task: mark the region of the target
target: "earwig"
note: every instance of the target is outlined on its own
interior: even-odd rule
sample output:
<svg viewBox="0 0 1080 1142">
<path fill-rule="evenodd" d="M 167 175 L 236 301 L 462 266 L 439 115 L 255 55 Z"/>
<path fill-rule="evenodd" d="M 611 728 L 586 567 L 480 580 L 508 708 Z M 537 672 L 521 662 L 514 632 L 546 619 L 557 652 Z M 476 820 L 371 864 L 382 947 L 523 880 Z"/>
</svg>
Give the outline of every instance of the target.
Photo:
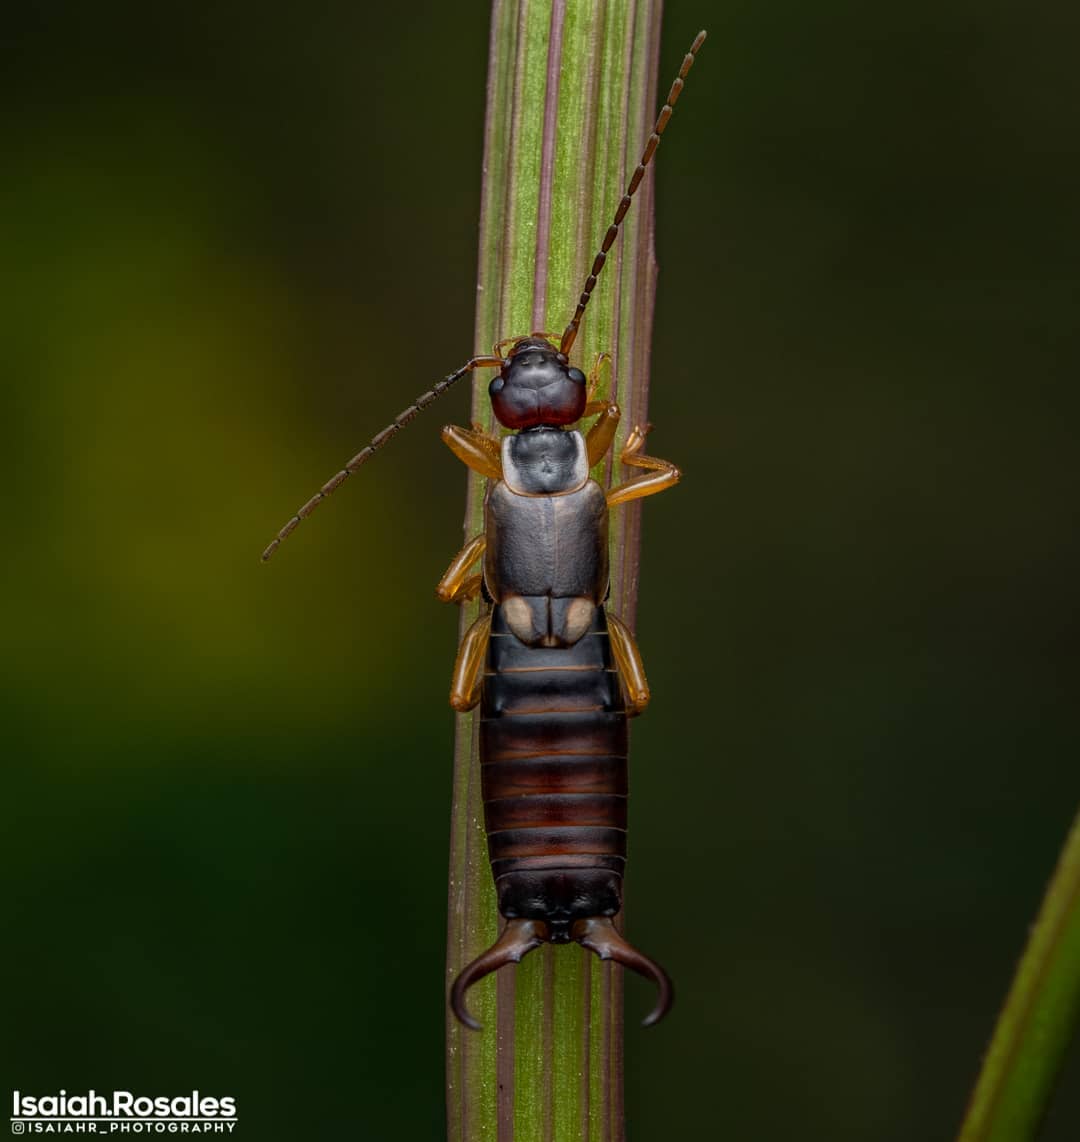
<svg viewBox="0 0 1080 1142">
<path fill-rule="evenodd" d="M 451 989 L 450 1006 L 463 1025 L 479 1029 L 464 1002 L 473 983 L 543 944 L 575 941 L 598 956 L 628 967 L 656 983 L 658 999 L 644 1025 L 659 1022 L 672 1003 L 673 988 L 665 970 L 631 945 L 612 922 L 621 910 L 627 819 L 627 720 L 646 708 L 650 694 L 638 646 L 628 628 L 608 610 L 608 509 L 671 488 L 681 477 L 674 464 L 642 453 L 647 429 L 634 426 L 618 459 L 643 472 L 605 491 L 589 474 L 612 447 L 621 412 L 613 400 L 590 400 L 600 365 L 609 355 L 601 353 L 590 378 L 568 362 L 581 322 L 607 257 L 654 154 L 706 33 L 701 31 L 688 51 L 588 273 L 575 312 L 560 336 L 538 333 L 501 339 L 490 355 L 476 355 L 405 408 L 291 517 L 261 555 L 264 562 L 313 510 L 424 409 L 474 369 L 498 368 L 488 390 L 495 417 L 510 434 L 497 438 L 475 429 L 444 427 L 443 440 L 463 463 L 491 481 L 485 501 L 484 529 L 457 553 L 436 589 L 443 602 L 464 603 L 482 596 L 481 614 L 462 638 L 453 672 L 450 702 L 459 713 L 480 706 L 480 761 L 489 855 L 504 927 L 494 945 L 462 969 Z M 591 415 L 597 418 L 585 434 L 571 426 Z"/>
</svg>

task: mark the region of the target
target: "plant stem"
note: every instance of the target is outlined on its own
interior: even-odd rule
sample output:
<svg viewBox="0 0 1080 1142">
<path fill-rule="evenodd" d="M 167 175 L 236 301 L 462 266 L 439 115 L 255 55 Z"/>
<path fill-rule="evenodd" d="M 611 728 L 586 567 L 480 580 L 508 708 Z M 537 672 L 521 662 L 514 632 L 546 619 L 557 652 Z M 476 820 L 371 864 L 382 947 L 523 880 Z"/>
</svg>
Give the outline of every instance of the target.
<svg viewBox="0 0 1080 1142">
<path fill-rule="evenodd" d="M 996 1028 L 959 1137 L 959 1142 L 1022 1142 L 1034 1138 L 1046 1109 L 1057 1075 L 1080 1012 L 1080 818 L 1078 814 L 1052 878 Z"/>
<path fill-rule="evenodd" d="M 569 319 L 595 252 L 644 145 L 655 116 L 661 0 L 494 0 L 490 43 L 475 349 L 484 353 L 499 339 L 540 330 L 560 331 Z M 450 1015 L 447 1026 L 448 1137 L 454 1142 L 622 1140 L 622 971 L 573 946 L 540 948 L 515 969 L 507 968 L 472 989 L 469 1005 L 485 1027 L 479 1035 L 461 1028 Z M 650 168 L 600 278 L 576 344 L 573 362 L 588 372 L 600 350 L 613 354 L 613 368 L 606 372 L 600 395 L 608 395 L 613 377 L 624 416 L 611 455 L 618 454 L 633 424 L 645 424 L 656 269 L 653 254 L 653 186 Z M 499 922 L 486 852 L 475 719 L 464 715 L 457 720 L 449 893 L 448 980 L 496 938 Z M 637 595 L 640 504 L 613 512 L 611 535 L 611 608 L 633 627 Z M 481 531 L 484 480 L 470 474 L 465 524 L 467 538 Z M 486 372 L 473 383 L 472 420 L 493 429 Z M 603 483 L 611 479 L 611 456 L 593 474 Z M 475 604 L 462 610 L 462 632 L 477 614 Z"/>
</svg>

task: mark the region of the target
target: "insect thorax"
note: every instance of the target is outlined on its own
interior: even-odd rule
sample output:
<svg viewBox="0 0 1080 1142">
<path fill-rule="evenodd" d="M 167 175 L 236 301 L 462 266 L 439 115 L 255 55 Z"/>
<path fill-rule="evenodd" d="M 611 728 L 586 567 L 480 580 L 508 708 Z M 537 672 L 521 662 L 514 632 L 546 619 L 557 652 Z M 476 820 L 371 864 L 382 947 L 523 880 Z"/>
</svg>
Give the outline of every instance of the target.
<svg viewBox="0 0 1080 1142">
<path fill-rule="evenodd" d="M 605 598 L 608 585 L 608 513 L 605 495 L 599 485 L 588 477 L 587 455 L 581 433 L 539 429 L 503 439 L 503 480 L 493 485 L 487 500 L 485 518 L 486 549 L 484 575 L 489 595 L 504 608 L 507 623 L 516 636 L 529 645 L 571 645 L 587 630 L 596 606 Z"/>
</svg>

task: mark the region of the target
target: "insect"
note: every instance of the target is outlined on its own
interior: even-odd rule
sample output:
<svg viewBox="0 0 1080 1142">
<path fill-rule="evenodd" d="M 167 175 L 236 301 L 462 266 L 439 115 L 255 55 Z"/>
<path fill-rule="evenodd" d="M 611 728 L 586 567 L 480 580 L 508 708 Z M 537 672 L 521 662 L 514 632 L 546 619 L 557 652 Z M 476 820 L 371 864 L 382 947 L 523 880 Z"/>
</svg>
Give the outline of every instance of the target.
<svg viewBox="0 0 1080 1142">
<path fill-rule="evenodd" d="M 450 1006 L 462 1024 L 480 1029 L 465 1005 L 466 990 L 480 979 L 545 943 L 575 942 L 656 982 L 659 997 L 644 1025 L 656 1024 L 670 1008 L 674 991 L 665 970 L 631 945 L 612 923 L 619 911 L 626 854 L 627 798 L 627 719 L 645 710 L 650 694 L 639 650 L 628 628 L 604 607 L 608 592 L 608 517 L 610 508 L 668 489 L 681 478 L 675 465 L 643 452 L 647 429 L 634 426 L 619 456 L 622 463 L 641 472 L 605 491 L 589 472 L 611 450 L 621 413 L 614 401 L 594 399 L 601 367 L 610 355 L 600 354 L 589 377 L 568 362 L 581 320 L 613 243 L 667 124 L 706 33 L 701 31 L 688 51 L 592 265 L 572 318 L 561 335 L 538 333 L 501 340 L 490 355 L 475 356 L 409 405 L 300 508 L 263 552 L 264 562 L 316 507 L 424 409 L 474 369 L 498 368 L 489 390 L 494 416 L 510 433 L 500 439 L 474 428 L 444 427 L 441 438 L 463 463 L 489 480 L 482 531 L 457 553 L 436 588 L 440 600 L 461 604 L 482 597 L 482 612 L 461 640 L 452 676 L 450 703 L 460 713 L 480 706 L 480 757 L 489 855 L 504 927 L 494 945 L 462 969 L 451 990 Z M 584 434 L 571 425 L 596 417 Z"/>
</svg>

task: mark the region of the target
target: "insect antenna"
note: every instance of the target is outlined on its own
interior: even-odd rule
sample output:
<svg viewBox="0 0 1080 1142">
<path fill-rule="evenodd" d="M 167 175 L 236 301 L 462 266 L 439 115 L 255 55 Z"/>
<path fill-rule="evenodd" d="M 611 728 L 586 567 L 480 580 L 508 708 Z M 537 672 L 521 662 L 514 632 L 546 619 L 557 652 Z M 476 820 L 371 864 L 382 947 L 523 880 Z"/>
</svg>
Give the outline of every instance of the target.
<svg viewBox="0 0 1080 1142">
<path fill-rule="evenodd" d="M 420 395 L 389 424 L 377 434 L 333 476 L 292 516 L 262 553 L 261 560 L 265 562 L 270 559 L 279 546 L 294 530 L 305 519 L 352 474 L 366 462 L 422 410 L 442 395 L 457 381 L 474 369 L 488 367 L 501 367 L 504 362 L 500 356 L 479 356 L 473 358 L 458 370 L 437 383 L 432 389 Z"/>
<path fill-rule="evenodd" d="M 609 251 L 616 238 L 625 215 L 651 161 L 683 88 L 685 79 L 706 36 L 704 29 L 697 35 L 683 61 L 678 74 L 671 87 L 666 101 L 660 112 L 637 167 L 633 174 L 603 240 L 599 251 L 595 257 L 574 315 L 562 335 L 559 352 L 567 356 L 576 339 L 581 318 L 586 308 Z"/>
</svg>

